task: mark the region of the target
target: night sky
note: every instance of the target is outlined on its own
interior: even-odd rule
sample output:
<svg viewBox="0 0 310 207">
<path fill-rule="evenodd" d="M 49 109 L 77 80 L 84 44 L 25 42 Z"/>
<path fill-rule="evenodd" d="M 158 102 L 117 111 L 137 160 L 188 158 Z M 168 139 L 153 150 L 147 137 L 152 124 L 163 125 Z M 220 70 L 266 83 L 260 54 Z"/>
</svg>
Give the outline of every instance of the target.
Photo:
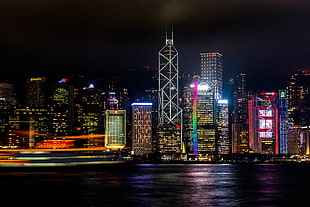
<svg viewBox="0 0 310 207">
<path fill-rule="evenodd" d="M 144 66 L 157 67 L 158 51 L 163 47 L 165 40 L 166 23 L 173 24 L 174 32 L 174 43 L 179 52 L 179 72 L 200 72 L 200 52 L 219 52 L 223 54 L 224 68 L 224 76 L 228 77 L 240 72 L 245 72 L 249 74 L 249 84 L 258 88 L 277 87 L 280 79 L 278 75 L 299 68 L 308 68 L 310 64 L 310 1 L 288 0 L 156 0 L 96 0 L 90 1 L 38 0 L 1 0 L 0 5 L 0 23 L 1 27 L 0 38 L 0 65 L 1 71 L 22 71 L 29 75 L 49 72 L 60 73 L 66 71 L 70 71 L 89 73 L 107 73 L 112 70 L 143 70 Z"/>
</svg>

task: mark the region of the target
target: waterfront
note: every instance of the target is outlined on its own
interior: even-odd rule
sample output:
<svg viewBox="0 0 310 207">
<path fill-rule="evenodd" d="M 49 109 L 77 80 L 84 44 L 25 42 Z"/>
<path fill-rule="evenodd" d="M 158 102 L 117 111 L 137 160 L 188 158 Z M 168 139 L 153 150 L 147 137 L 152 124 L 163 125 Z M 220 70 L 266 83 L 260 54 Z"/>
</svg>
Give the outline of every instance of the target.
<svg viewBox="0 0 310 207">
<path fill-rule="evenodd" d="M 9 206 L 85 206 L 89 207 L 106 206 L 221 206 L 289 206 L 308 203 L 308 194 L 307 189 L 310 183 L 309 175 L 310 169 L 310 164 L 138 164 L 134 165 L 116 165 L 105 169 L 77 171 L 73 170 L 54 172 L 0 172 L 1 200 Z"/>
</svg>

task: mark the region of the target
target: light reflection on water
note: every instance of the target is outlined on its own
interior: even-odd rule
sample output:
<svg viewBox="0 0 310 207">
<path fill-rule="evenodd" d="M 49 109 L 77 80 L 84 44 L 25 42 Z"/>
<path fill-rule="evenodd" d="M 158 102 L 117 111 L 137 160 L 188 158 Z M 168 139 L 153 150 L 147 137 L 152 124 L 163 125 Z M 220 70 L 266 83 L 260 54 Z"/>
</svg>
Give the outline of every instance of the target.
<svg viewBox="0 0 310 207">
<path fill-rule="evenodd" d="M 212 206 L 216 205 L 225 206 L 225 205 L 232 206 L 237 206 L 238 201 L 234 199 L 235 195 L 233 186 L 235 185 L 235 171 L 233 170 L 231 165 L 221 165 L 222 170 L 218 171 L 217 166 L 208 164 L 204 165 L 201 164 L 195 165 L 194 164 L 189 167 L 188 165 L 176 165 L 170 166 L 164 165 L 160 166 L 156 165 L 143 168 L 131 177 L 132 195 L 134 198 L 137 205 L 142 203 L 142 206 L 164 206 L 169 203 L 173 206 L 190 206 L 194 205 L 199 206 Z M 139 174 L 153 175 L 144 177 Z M 157 192 L 153 190 L 157 188 Z M 144 189 L 141 192 L 140 189 Z"/>
<path fill-rule="evenodd" d="M 185 206 L 295 206 L 299 203 L 308 203 L 308 190 L 303 190 L 309 186 L 310 165 L 271 165 L 247 164 L 243 165 L 231 164 L 226 165 L 220 164 L 160 164 L 147 165 L 141 164 L 124 168 L 108 169 L 86 172 L 19 172 L 10 173 L 0 172 L 1 198 L 11 201 L 11 206 L 29 205 L 34 206 L 72 206 L 76 207 L 81 206 L 93 207 L 102 206 L 168 206 L 174 207 Z"/>
</svg>

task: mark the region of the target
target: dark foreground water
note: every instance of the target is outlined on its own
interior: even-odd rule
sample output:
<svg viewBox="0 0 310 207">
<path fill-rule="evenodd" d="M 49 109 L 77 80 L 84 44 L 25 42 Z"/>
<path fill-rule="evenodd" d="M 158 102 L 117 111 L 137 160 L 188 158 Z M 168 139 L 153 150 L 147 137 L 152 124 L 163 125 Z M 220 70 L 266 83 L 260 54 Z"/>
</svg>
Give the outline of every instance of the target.
<svg viewBox="0 0 310 207">
<path fill-rule="evenodd" d="M 141 165 L 125 166 L 121 165 L 117 167 L 85 172 L 76 172 L 72 171 L 62 172 L 0 172 L 0 206 L 60 206 L 88 207 L 107 206 L 156 206 L 170 206 L 174 207 L 183 206 L 271 206 L 310 206 L 310 164 L 248 164 L 242 165 L 232 164 L 142 164 Z"/>
</svg>

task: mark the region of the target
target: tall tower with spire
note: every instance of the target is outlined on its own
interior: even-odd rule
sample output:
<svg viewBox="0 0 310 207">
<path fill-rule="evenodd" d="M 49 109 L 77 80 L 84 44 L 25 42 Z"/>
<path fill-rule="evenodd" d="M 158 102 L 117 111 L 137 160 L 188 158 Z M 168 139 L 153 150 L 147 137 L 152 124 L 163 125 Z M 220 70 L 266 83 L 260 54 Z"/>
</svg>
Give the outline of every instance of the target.
<svg viewBox="0 0 310 207">
<path fill-rule="evenodd" d="M 178 52 L 173 43 L 173 30 L 171 33 L 171 38 L 168 38 L 168 34 L 166 31 L 166 43 L 163 48 L 159 51 L 158 58 L 158 65 L 159 69 L 158 84 L 159 89 L 158 92 L 158 108 L 159 132 L 158 136 L 159 152 L 162 153 L 181 153 L 182 147 L 182 111 L 179 105 L 179 101 L 178 62 Z"/>
</svg>

